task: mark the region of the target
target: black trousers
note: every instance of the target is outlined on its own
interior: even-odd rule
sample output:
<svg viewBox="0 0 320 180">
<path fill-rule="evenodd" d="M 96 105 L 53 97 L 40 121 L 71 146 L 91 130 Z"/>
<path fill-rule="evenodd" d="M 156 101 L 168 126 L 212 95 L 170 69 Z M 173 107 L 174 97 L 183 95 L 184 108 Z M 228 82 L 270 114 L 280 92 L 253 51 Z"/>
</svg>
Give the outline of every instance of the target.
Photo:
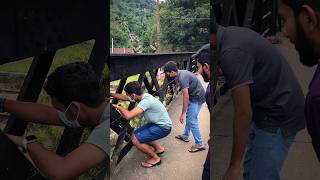
<svg viewBox="0 0 320 180">
<path fill-rule="evenodd" d="M 205 169 L 204 167 L 202 175 L 202 180 L 210 180 L 210 169 Z"/>
</svg>

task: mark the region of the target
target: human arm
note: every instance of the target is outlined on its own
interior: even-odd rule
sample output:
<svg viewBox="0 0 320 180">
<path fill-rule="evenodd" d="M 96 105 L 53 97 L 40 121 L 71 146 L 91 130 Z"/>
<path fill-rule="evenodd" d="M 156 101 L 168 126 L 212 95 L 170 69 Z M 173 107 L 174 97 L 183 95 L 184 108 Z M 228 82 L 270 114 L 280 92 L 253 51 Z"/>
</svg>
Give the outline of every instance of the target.
<svg viewBox="0 0 320 180">
<path fill-rule="evenodd" d="M 130 111 L 120 106 L 112 104 L 116 109 L 117 110 L 119 111 L 122 116 L 123 117 L 128 120 L 130 120 L 139 115 L 143 113 L 143 109 L 139 108 L 141 107 L 136 107 L 131 110 Z"/>
<path fill-rule="evenodd" d="M 250 91 L 249 85 L 245 85 L 231 90 L 234 107 L 234 111 L 233 134 L 233 142 L 231 158 L 229 166 L 224 176 L 224 180 L 238 180 L 240 177 L 241 167 L 241 163 L 246 147 L 248 140 L 249 133 L 252 114 Z"/>
<path fill-rule="evenodd" d="M 126 95 L 117 93 L 111 93 L 111 96 L 116 99 L 124 101 L 129 101 L 128 97 Z"/>
<path fill-rule="evenodd" d="M 186 115 L 188 108 L 189 99 L 189 95 L 188 88 L 184 88 L 183 90 L 182 88 L 183 99 L 183 103 L 182 112 L 180 118 L 180 122 L 183 124 L 184 123 L 186 119 Z"/>
<path fill-rule="evenodd" d="M 106 155 L 104 151 L 93 144 L 85 143 L 81 145 L 66 156 L 62 157 L 46 149 L 43 145 L 38 142 L 31 143 L 27 147 L 28 153 L 36 166 L 42 173 L 50 179 L 64 180 L 65 179 L 74 179 L 85 172 L 92 168 L 97 166 L 105 159 Z M 23 137 L 11 135 L 7 135 L 17 146 L 22 146 Z"/>
<path fill-rule="evenodd" d="M 5 111 L 18 117 L 30 122 L 45 124 L 56 125 L 65 125 L 61 122 L 59 118 L 58 111 L 55 109 L 49 106 L 35 103 L 31 102 L 25 102 L 6 99 L 3 104 L 4 108 Z"/>
</svg>

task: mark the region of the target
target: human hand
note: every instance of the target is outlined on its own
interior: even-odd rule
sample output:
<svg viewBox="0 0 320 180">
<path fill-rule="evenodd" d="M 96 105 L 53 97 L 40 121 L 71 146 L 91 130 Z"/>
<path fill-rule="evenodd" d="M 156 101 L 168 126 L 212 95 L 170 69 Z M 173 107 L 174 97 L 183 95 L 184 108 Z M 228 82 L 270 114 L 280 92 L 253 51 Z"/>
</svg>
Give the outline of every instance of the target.
<svg viewBox="0 0 320 180">
<path fill-rule="evenodd" d="M 119 109 L 120 106 L 117 104 L 112 104 L 112 106 L 114 106 L 117 111 L 121 114 L 120 110 Z"/>
<path fill-rule="evenodd" d="M 18 146 L 22 147 L 23 141 L 23 137 L 22 136 L 18 136 L 7 134 L 6 134 L 9 139 L 15 144 Z"/>
<path fill-rule="evenodd" d="M 186 120 L 186 113 L 182 113 L 180 117 L 180 120 L 181 124 L 185 124 L 184 123 Z"/>
</svg>

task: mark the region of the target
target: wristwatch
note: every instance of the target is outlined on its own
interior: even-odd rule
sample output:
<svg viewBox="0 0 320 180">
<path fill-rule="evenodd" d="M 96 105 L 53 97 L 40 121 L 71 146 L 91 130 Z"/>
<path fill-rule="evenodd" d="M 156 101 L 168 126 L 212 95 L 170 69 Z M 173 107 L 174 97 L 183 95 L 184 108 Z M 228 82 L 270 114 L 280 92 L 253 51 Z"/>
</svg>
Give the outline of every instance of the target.
<svg viewBox="0 0 320 180">
<path fill-rule="evenodd" d="M 31 135 L 24 137 L 24 138 L 22 142 L 23 153 L 24 151 L 25 153 L 28 152 L 27 145 L 30 144 L 37 142 L 39 142 L 36 136 L 32 135 Z"/>
</svg>

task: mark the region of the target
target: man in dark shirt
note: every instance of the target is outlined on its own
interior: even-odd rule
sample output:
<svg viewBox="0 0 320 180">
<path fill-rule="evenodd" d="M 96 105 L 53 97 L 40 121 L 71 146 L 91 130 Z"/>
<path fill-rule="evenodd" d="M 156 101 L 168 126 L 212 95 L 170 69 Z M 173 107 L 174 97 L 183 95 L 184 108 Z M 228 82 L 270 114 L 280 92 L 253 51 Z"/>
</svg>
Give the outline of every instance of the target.
<svg viewBox="0 0 320 180">
<path fill-rule="evenodd" d="M 224 175 L 224 180 L 238 180 L 241 172 L 241 164 L 245 150 L 244 169 L 243 176 L 244 180 L 280 180 L 279 174 L 290 147 L 295 137 L 296 133 L 305 127 L 305 122 L 303 110 L 304 106 L 304 96 L 300 87 L 289 65 L 279 51 L 272 44 L 255 32 L 247 28 L 235 27 L 223 27 L 219 26 L 217 33 L 217 50 L 219 53 L 219 65 L 223 73 L 226 82 L 230 89 L 234 106 L 233 139 L 233 144 L 231 158 L 229 166 Z"/>
<path fill-rule="evenodd" d="M 193 58 L 197 60 L 198 73 L 201 74 L 205 82 L 210 82 L 210 44 L 207 44 L 203 46 L 193 55 Z M 202 175 L 202 180 L 210 180 L 210 156 L 211 142 L 211 138 L 208 142 L 209 144 L 209 148 L 208 152 L 204 165 L 204 167 Z M 211 108 L 213 107 L 211 101 L 211 96 L 210 83 L 209 83 L 206 90 L 205 97 L 207 106 L 210 112 L 211 112 Z"/>
<path fill-rule="evenodd" d="M 180 121 L 182 124 L 186 122 L 184 133 L 181 135 L 176 136 L 176 138 L 185 142 L 189 142 L 189 135 L 191 131 L 195 141 L 195 145 L 191 146 L 191 147 L 188 151 L 193 153 L 204 150 L 205 148 L 204 144 L 203 144 L 201 135 L 199 125 L 198 115 L 200 111 L 202 105 L 205 101 L 205 92 L 200 81 L 198 79 L 192 72 L 185 70 L 179 70 L 176 63 L 172 61 L 168 61 L 164 66 L 164 71 L 167 77 L 175 78 L 176 76 L 178 79 L 179 85 L 182 90 L 183 100 L 183 105 L 182 112 L 180 117 Z"/>
<path fill-rule="evenodd" d="M 280 15 L 284 21 L 284 29 L 285 35 L 289 37 L 291 41 L 295 46 L 300 55 L 300 59 L 301 63 L 305 65 L 310 67 L 314 66 L 318 66 L 313 78 L 309 86 L 309 91 L 306 98 L 305 105 L 305 113 L 307 124 L 307 128 L 310 135 L 312 139 L 312 143 L 317 156 L 320 162 L 320 70 L 319 66 L 320 50 L 320 29 L 319 25 L 320 17 L 320 4 L 318 0 L 281 0 L 279 6 L 278 10 Z"/>
</svg>

